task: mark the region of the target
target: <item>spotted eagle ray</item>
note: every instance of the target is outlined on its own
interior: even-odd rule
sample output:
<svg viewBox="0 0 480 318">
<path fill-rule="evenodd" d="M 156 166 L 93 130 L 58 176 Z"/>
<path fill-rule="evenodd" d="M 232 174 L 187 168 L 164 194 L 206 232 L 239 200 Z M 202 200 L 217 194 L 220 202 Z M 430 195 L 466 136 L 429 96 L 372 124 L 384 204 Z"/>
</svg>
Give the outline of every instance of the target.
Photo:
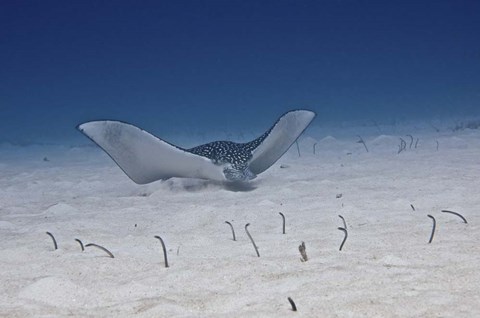
<svg viewBox="0 0 480 318">
<path fill-rule="evenodd" d="M 315 116 L 314 112 L 307 110 L 294 110 L 286 113 L 278 119 L 272 127 L 259 137 L 250 142 L 240 143 L 229 141 L 216 141 L 186 149 L 169 143 L 133 125 L 117 121 L 91 121 L 78 125 L 77 128 L 94 142 L 110 156 L 131 180 L 138 184 L 145 184 L 159 180 L 165 180 L 173 177 L 206 179 L 220 181 L 247 181 L 253 179 L 273 165 L 289 148 L 309 125 Z"/>
</svg>

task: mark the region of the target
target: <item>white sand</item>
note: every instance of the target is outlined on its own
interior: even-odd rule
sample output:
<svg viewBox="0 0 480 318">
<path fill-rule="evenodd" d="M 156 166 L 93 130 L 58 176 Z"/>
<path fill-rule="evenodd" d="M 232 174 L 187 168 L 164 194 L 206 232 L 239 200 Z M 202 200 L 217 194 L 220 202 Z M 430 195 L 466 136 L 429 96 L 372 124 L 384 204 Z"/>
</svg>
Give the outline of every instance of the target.
<svg viewBox="0 0 480 318">
<path fill-rule="evenodd" d="M 26 147 L 0 145 L 0 316 L 17 317 L 97 316 L 186 317 L 480 317 L 480 227 L 480 130 L 451 131 L 443 129 L 438 133 L 426 126 L 344 129 L 329 134 L 312 126 L 301 140 L 302 157 L 298 158 L 295 146 L 278 162 L 247 187 L 228 187 L 207 181 L 174 179 L 143 186 L 136 185 L 97 147 L 30 146 Z M 417 147 L 397 154 L 400 136 L 409 143 L 408 132 L 421 139 Z M 82 252 L 75 238 L 105 246 L 115 255 L 114 260 L 92 246 Z M 170 267 L 165 269 L 160 243 L 153 235 L 160 235 L 167 244 Z M 349 235 L 342 252 L 338 250 L 343 237 L 339 213 L 345 217 Z M 244 229 L 246 222 L 262 256 L 257 257 Z M 441 213 L 442 208 L 461 212 L 470 223 L 464 224 L 457 216 Z M 301 263 L 298 247 L 304 240 L 309 260 Z M 437 230 L 432 243 L 428 244 L 433 221 L 426 214 L 436 216 Z M 358 131 L 364 133 L 369 153 L 356 140 Z M 53 232 L 60 248 L 55 251 L 46 231 Z M 287 221 L 286 234 L 282 234 L 281 218 L 278 212 L 284 212 Z M 233 241 L 226 220 L 234 225 L 238 241 Z M 299 312 L 292 312 L 286 297 L 293 297 Z M 311 153 L 315 141 L 317 154 Z"/>
</svg>

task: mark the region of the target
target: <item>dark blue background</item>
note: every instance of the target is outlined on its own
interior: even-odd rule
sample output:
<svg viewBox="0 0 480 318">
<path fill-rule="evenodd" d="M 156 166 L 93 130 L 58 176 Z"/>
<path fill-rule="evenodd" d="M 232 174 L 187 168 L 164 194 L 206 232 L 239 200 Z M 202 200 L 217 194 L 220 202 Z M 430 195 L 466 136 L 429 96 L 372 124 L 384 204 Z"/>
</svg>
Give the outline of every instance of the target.
<svg viewBox="0 0 480 318">
<path fill-rule="evenodd" d="M 281 1 L 199 1 L 2 1 L 0 5 L 0 141 L 20 142 L 55 141 L 82 137 L 73 129 L 76 124 L 90 119 L 109 118 L 132 122 L 159 135 L 193 128 L 200 130 L 225 129 L 231 131 L 249 126 L 252 130 L 269 126 L 281 113 L 292 108 L 304 107 L 318 111 L 317 122 L 354 119 L 375 120 L 394 118 L 424 118 L 472 115 L 480 114 L 480 1 L 374 1 Z"/>
</svg>

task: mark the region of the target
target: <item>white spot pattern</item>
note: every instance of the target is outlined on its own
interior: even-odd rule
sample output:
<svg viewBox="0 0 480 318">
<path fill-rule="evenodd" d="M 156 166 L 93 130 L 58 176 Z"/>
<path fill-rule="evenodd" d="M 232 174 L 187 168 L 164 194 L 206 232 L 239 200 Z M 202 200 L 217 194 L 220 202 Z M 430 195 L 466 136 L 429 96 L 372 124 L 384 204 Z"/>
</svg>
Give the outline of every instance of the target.
<svg viewBox="0 0 480 318">
<path fill-rule="evenodd" d="M 216 141 L 194 147 L 185 150 L 194 154 L 208 158 L 214 163 L 219 165 L 226 164 L 228 166 L 224 169 L 224 173 L 227 179 L 232 180 L 247 180 L 252 179 L 256 176 L 252 172 L 248 170 L 248 165 L 249 161 L 252 157 L 252 153 L 263 141 L 269 134 L 273 127 L 272 127 L 260 137 L 248 143 L 239 143 L 228 141 Z"/>
</svg>

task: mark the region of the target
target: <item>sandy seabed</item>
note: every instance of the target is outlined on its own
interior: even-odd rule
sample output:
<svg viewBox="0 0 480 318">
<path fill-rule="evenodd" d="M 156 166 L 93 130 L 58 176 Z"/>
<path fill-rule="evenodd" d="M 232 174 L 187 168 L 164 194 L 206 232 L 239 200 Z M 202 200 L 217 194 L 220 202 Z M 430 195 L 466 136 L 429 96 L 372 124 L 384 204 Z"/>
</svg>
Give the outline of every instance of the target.
<svg viewBox="0 0 480 318">
<path fill-rule="evenodd" d="M 358 142 L 354 128 L 339 139 L 311 129 L 299 140 L 301 158 L 295 146 L 271 168 L 247 185 L 226 185 L 202 180 L 174 179 L 142 186 L 136 185 L 97 147 L 35 146 L 0 145 L 0 317 L 109 317 L 113 316 L 168 317 L 480 317 L 480 130 L 453 131 L 446 129 L 436 132 L 425 128 L 407 127 L 386 133 L 371 131 L 364 136 L 369 152 Z M 115 259 L 95 247 L 87 247 L 83 253 L 75 239 L 104 246 L 112 252 Z M 161 246 L 155 235 L 162 236 L 167 247 L 170 268 L 165 268 Z M 345 218 L 349 235 L 342 250 L 338 251 L 345 234 L 337 228 L 343 226 L 339 214 Z M 258 258 L 244 228 L 246 223 L 261 253 Z M 302 263 L 298 246 L 305 241 L 308 261 Z M 428 244 L 433 223 L 428 214 L 435 216 L 437 228 L 432 243 Z M 467 225 L 456 215 L 441 213 L 443 209 L 460 212 L 467 220 Z M 286 234 L 282 234 L 282 220 L 279 211 L 286 216 Z M 398 154 L 400 137 L 406 141 L 406 149 Z M 287 297 L 295 301 L 298 311 L 293 313 Z M 235 242 L 226 221 L 231 222 L 236 232 Z M 58 243 L 57 251 L 46 231 L 54 235 Z M 409 131 L 415 141 L 410 145 Z"/>
</svg>

